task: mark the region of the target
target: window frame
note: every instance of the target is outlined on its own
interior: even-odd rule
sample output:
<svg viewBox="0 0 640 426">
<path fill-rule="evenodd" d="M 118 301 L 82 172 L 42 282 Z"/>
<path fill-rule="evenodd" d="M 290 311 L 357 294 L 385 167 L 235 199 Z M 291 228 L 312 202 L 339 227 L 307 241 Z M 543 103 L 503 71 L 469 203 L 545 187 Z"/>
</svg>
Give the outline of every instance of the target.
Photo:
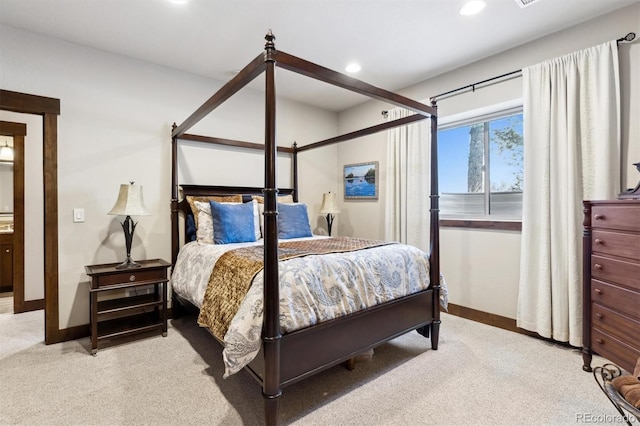
<svg viewBox="0 0 640 426">
<path fill-rule="evenodd" d="M 467 125 L 482 123 L 486 126 L 489 121 L 523 113 L 523 99 L 519 98 L 508 101 L 452 115 L 441 117 L 438 123 L 437 132 Z M 522 225 L 522 218 L 514 219 L 496 217 L 490 214 L 461 216 L 449 216 L 441 212 L 441 217 L 439 222 L 441 227 L 456 228 L 488 229 L 495 230 L 521 231 Z M 490 212 L 490 198 L 491 190 L 489 184 L 489 188 L 484 190 L 484 210 Z M 490 174 L 490 149 L 485 149 L 483 154 L 485 163 L 488 167 L 488 174 Z M 484 135 L 486 147 L 489 142 L 486 130 Z"/>
</svg>

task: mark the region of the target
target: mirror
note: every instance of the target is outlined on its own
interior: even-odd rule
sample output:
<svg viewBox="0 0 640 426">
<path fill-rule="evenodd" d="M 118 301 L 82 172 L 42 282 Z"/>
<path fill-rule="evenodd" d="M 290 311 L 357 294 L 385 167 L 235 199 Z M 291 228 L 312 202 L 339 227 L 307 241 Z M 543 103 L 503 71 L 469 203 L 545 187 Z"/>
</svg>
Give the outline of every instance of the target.
<svg viewBox="0 0 640 426">
<path fill-rule="evenodd" d="M 14 144 L 13 137 L 7 136 L 0 136 L 0 233 L 13 233 L 14 223 L 13 215 L 14 189 L 14 163 L 13 150 Z"/>
</svg>

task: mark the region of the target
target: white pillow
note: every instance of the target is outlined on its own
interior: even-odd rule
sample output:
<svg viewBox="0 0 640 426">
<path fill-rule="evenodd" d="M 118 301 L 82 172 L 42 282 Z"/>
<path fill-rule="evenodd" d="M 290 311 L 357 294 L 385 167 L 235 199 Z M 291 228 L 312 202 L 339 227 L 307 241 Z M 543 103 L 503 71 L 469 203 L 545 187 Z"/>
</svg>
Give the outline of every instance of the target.
<svg viewBox="0 0 640 426">
<path fill-rule="evenodd" d="M 213 235 L 213 222 L 210 203 L 208 202 L 195 201 L 194 203 L 198 211 L 198 226 L 196 230 L 196 237 L 198 242 L 210 244 L 214 244 Z M 260 222 L 260 217 L 258 203 L 256 200 L 252 200 L 253 207 L 254 231 L 256 240 L 261 239 Z M 240 203 L 221 203 L 224 204 L 242 204 Z"/>
</svg>

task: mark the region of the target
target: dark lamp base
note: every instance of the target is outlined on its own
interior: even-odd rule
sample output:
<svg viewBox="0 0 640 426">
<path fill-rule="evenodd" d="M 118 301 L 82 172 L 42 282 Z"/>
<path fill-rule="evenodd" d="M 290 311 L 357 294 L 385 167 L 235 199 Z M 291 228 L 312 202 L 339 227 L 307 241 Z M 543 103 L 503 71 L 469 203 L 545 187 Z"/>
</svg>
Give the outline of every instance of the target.
<svg viewBox="0 0 640 426">
<path fill-rule="evenodd" d="M 129 269 L 141 267 L 141 264 L 137 263 L 129 258 L 114 268 L 119 269 Z"/>
</svg>

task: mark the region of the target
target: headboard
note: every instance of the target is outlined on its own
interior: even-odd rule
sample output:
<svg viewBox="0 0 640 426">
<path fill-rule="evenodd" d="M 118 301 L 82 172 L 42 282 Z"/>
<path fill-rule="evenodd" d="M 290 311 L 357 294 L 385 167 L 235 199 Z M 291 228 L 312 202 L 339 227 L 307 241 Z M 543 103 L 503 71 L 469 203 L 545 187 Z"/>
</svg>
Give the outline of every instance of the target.
<svg viewBox="0 0 640 426">
<path fill-rule="evenodd" d="M 263 188 L 259 187 L 220 186 L 219 186 L 185 184 L 187 185 L 180 185 L 180 201 L 176 204 L 178 212 L 184 219 L 184 223 L 181 229 L 182 233 L 176 241 L 186 242 L 186 236 L 189 235 L 189 228 L 193 223 L 193 213 L 186 197 L 189 196 L 216 196 L 243 195 L 243 202 L 250 202 L 253 196 L 258 195 L 263 196 Z M 278 188 L 278 195 L 291 195 L 296 203 L 298 200 L 297 191 L 292 188 Z M 172 263 L 175 264 L 180 244 L 172 248 Z"/>
</svg>

